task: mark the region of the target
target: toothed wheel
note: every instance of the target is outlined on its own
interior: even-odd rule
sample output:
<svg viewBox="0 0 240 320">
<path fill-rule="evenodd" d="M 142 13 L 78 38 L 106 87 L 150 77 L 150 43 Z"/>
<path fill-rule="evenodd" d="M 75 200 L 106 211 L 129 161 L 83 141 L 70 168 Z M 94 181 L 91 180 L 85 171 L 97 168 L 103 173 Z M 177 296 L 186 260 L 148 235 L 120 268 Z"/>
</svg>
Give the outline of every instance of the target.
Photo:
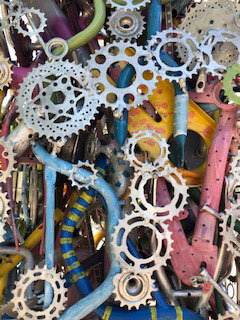
<svg viewBox="0 0 240 320">
<path fill-rule="evenodd" d="M 114 9 L 114 7 L 118 9 L 116 10 L 123 9 L 127 9 L 132 10 L 136 9 L 137 10 L 141 8 L 141 7 L 145 7 L 148 2 L 149 4 L 151 0 L 107 0 L 106 3 L 111 5 Z"/>
<path fill-rule="evenodd" d="M 240 105 L 240 96 L 235 92 L 234 92 L 232 84 L 233 79 L 237 76 L 240 75 L 240 64 L 235 64 L 227 69 L 227 71 L 223 78 L 223 89 L 225 94 L 231 102 L 232 101 L 234 104 L 239 105 Z"/>
<path fill-rule="evenodd" d="M 0 151 L 2 155 L 2 158 L 6 161 L 4 165 L 4 169 L 3 166 L 0 170 L 0 183 L 6 183 L 7 179 L 7 178 L 11 177 L 12 172 L 15 171 L 14 165 L 15 167 L 16 162 L 15 158 L 16 154 L 13 149 L 13 145 L 10 141 L 6 141 L 4 138 L 0 138 Z"/>
</svg>

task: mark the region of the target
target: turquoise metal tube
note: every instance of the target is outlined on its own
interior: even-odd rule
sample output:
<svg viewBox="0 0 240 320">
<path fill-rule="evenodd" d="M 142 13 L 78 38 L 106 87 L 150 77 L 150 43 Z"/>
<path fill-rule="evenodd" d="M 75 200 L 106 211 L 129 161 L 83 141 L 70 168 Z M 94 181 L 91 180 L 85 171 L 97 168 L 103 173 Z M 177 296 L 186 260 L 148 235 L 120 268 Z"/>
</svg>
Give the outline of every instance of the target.
<svg viewBox="0 0 240 320">
<path fill-rule="evenodd" d="M 59 319 L 64 320 L 78 320 L 83 318 L 94 310 L 98 308 L 97 312 L 100 316 L 104 315 L 106 308 L 103 304 L 100 308 L 99 306 L 109 298 L 114 288 L 113 287 L 112 281 L 115 274 L 120 272 L 119 265 L 114 256 L 111 244 L 110 245 L 110 253 L 112 258 L 110 271 L 107 277 L 99 287 L 84 298 L 71 307 L 61 315 Z M 118 200 L 109 184 L 99 177 L 95 180 L 94 189 L 102 195 L 106 203 L 108 214 L 108 239 L 110 239 L 111 235 L 114 231 L 114 227 L 120 218 L 120 209 Z M 33 151 L 38 160 L 52 169 L 60 173 L 69 177 L 72 173 L 73 165 L 47 153 L 44 148 L 37 144 L 33 147 Z M 119 320 L 126 319 L 141 320 L 152 319 L 152 309 L 146 307 L 136 311 L 127 311 L 120 308 L 113 308 L 110 313 L 109 320 Z M 157 320 L 176 320 L 178 316 L 177 310 L 172 306 L 169 305 L 167 309 L 162 306 L 156 307 Z M 182 320 L 204 320 L 199 315 L 187 309 L 181 308 Z M 89 182 L 90 173 L 83 169 L 78 169 L 75 175 L 76 180 L 83 183 Z"/>
<path fill-rule="evenodd" d="M 54 244 L 55 240 L 54 233 L 54 220 L 55 200 L 55 196 L 54 198 L 55 190 L 56 174 L 56 170 L 46 165 L 45 171 L 46 191 L 46 225 L 45 248 L 45 253 L 46 265 L 49 270 L 54 269 Z M 46 280 L 44 286 L 45 291 L 44 298 L 44 308 L 48 308 L 52 302 L 53 296 L 53 290 L 51 286 Z"/>
</svg>

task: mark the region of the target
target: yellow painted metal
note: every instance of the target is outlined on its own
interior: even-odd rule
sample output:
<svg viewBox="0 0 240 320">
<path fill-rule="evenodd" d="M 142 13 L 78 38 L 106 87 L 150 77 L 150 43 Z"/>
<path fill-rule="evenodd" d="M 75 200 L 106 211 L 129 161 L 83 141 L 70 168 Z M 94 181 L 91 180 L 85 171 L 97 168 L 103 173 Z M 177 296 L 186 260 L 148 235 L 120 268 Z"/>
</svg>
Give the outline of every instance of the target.
<svg viewBox="0 0 240 320">
<path fill-rule="evenodd" d="M 129 114 L 128 130 L 131 134 L 138 131 L 148 129 L 155 130 L 163 135 L 162 136 L 168 140 L 173 135 L 174 115 L 174 86 L 167 80 L 163 80 L 159 76 L 156 84 L 156 88 L 151 96 L 149 96 L 149 100 L 154 107 L 156 111 L 161 117 L 161 121 L 157 122 L 140 107 L 130 109 Z M 206 144 L 207 150 L 209 150 L 210 146 L 216 126 L 216 122 L 191 100 L 189 101 L 188 122 L 188 129 L 197 132 L 204 140 Z M 202 166 L 192 171 L 184 171 L 184 174 L 187 179 L 187 184 L 190 186 L 196 186 L 201 184 L 206 164 L 204 163 Z M 146 138 L 144 144 L 143 141 L 139 141 L 139 146 L 143 151 L 147 151 L 153 158 L 157 158 L 159 150 L 159 148 L 154 148 L 150 143 L 146 143 Z M 193 176 L 193 171 L 197 175 Z"/>
<path fill-rule="evenodd" d="M 95 235 L 94 236 L 94 243 L 95 247 L 97 247 L 100 241 L 104 238 L 105 234 L 103 230 L 101 230 Z"/>
</svg>

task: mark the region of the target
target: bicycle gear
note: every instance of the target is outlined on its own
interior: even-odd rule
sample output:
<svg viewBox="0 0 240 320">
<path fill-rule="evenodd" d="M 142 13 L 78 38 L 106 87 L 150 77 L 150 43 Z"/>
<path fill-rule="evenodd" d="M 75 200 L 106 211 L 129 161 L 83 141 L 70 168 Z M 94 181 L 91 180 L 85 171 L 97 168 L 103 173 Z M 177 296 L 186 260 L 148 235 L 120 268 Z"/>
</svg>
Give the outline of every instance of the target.
<svg viewBox="0 0 240 320">
<path fill-rule="evenodd" d="M 24 8 L 22 11 L 17 14 L 18 18 L 18 24 L 14 27 L 17 29 L 18 33 L 22 34 L 24 36 L 28 36 L 30 37 L 35 36 L 43 32 L 44 32 L 44 30 L 47 25 L 47 20 L 45 17 L 44 13 L 42 13 L 39 9 L 31 8 Z M 31 19 L 34 25 L 34 28 L 23 28 L 22 25 L 21 21 L 25 22 L 26 24 L 26 19 Z"/>
<path fill-rule="evenodd" d="M 134 40 L 138 38 L 142 33 L 144 29 L 144 22 L 143 17 L 138 11 L 134 10 L 132 11 L 128 9 L 128 10 L 121 9 L 112 13 L 107 23 L 109 31 L 110 31 L 113 36 L 117 39 L 125 39 Z"/>
<path fill-rule="evenodd" d="M 150 58 L 150 54 L 141 46 L 127 42 L 119 41 L 108 44 L 95 52 L 91 57 L 88 64 L 89 67 L 92 71 L 93 76 L 97 76 L 94 81 L 101 91 L 99 94 L 99 101 L 107 107 L 111 106 L 121 112 L 126 108 L 128 111 L 133 105 L 133 100 L 135 105 L 142 104 L 147 98 L 155 87 L 156 77 L 156 72 L 154 72 L 154 65 Z M 108 75 L 109 70 L 118 63 L 123 63 L 124 67 L 128 63 L 134 67 L 136 75 L 129 87 L 120 88 L 114 86 Z"/>
<path fill-rule="evenodd" d="M 47 62 L 43 65 L 40 65 L 26 76 L 18 91 L 17 101 L 18 109 L 20 116 L 28 128 L 30 128 L 36 133 L 49 139 L 61 141 L 89 125 L 91 120 L 94 119 L 94 114 L 97 113 L 98 102 L 95 91 L 92 87 L 89 82 L 86 82 L 87 70 L 76 64 L 66 61 L 57 61 Z"/>
<path fill-rule="evenodd" d="M 151 274 L 147 273 L 146 274 L 138 273 L 133 272 L 126 269 L 120 273 L 115 275 L 113 279 L 113 283 L 115 287 L 112 294 L 115 294 L 115 301 L 120 302 L 120 307 L 126 306 L 130 311 L 133 307 L 139 309 L 140 305 L 147 305 L 147 301 L 152 298 L 152 293 L 155 289 L 154 284 L 155 281 L 151 278 Z"/>
<path fill-rule="evenodd" d="M 145 172 L 145 171 L 149 172 L 156 171 L 165 165 L 168 160 L 169 150 L 168 151 L 169 146 L 167 143 L 166 139 L 161 136 L 162 135 L 155 131 L 145 130 L 144 131 L 140 131 L 133 133 L 132 137 L 128 139 L 126 143 L 122 148 L 125 154 L 126 158 L 130 163 L 132 167 L 136 170 L 141 170 L 141 172 Z M 152 162 L 148 162 L 146 161 L 142 162 L 138 160 L 135 154 L 135 151 L 138 144 L 139 144 L 140 148 L 144 149 L 144 144 L 152 145 L 150 146 L 155 147 L 158 145 L 159 155 L 157 159 Z"/>
<path fill-rule="evenodd" d="M 0 194 L 0 216 L 2 219 L 8 216 L 7 212 L 10 210 L 9 201 L 7 198 L 7 194 L 2 192 Z"/>
<path fill-rule="evenodd" d="M 1 138 L 0 139 L 0 151 L 2 154 L 3 159 L 5 159 L 7 163 L 7 167 L 4 171 L 4 169 L 0 169 L 0 183 L 6 183 L 7 178 L 11 177 L 12 172 L 16 170 L 15 169 L 14 167 L 16 163 L 15 159 L 16 154 L 13 149 L 13 145 L 10 141 L 6 141 L 3 137 Z"/>
<path fill-rule="evenodd" d="M 201 1 L 201 3 L 195 3 L 186 14 L 182 21 L 179 25 L 180 30 L 184 30 L 189 33 L 197 39 L 197 41 L 201 41 L 207 33 L 211 30 L 218 30 L 226 27 L 230 30 L 234 32 L 240 33 L 240 29 L 235 21 L 235 16 L 237 11 L 239 11 L 239 6 L 236 2 L 228 0 L 210 0 L 206 1 Z M 221 17 L 221 19 L 218 18 Z"/>
<path fill-rule="evenodd" d="M 12 63 L 9 62 L 9 59 L 4 57 L 3 54 L 0 53 L 0 90 L 3 90 L 4 87 L 9 86 L 9 85 L 12 81 L 12 73 L 13 75 L 12 67 Z"/>
<path fill-rule="evenodd" d="M 11 27 L 16 27 L 19 21 L 19 14 L 21 13 L 22 9 L 22 5 L 20 1 L 16 0 L 8 1 L 4 0 L 0 0 L 0 6 L 3 5 L 5 6 L 6 10 L 6 16 L 2 16 L 1 14 L 0 21 L 0 30 L 4 31 L 2 30 L 8 29 Z"/>
<path fill-rule="evenodd" d="M 135 211 L 139 212 L 139 214 L 147 219 L 152 219 L 156 221 L 163 222 L 167 220 L 172 220 L 176 216 L 177 216 L 184 210 L 184 206 L 187 204 L 187 200 L 188 196 L 187 191 L 188 189 L 185 181 L 181 173 L 178 172 L 176 168 L 172 168 L 169 164 L 164 166 L 164 169 L 162 169 L 153 173 L 147 172 L 140 172 L 135 173 L 134 177 L 131 182 L 130 193 L 131 203 L 135 206 Z M 147 183 L 153 179 L 157 179 L 159 178 L 163 178 L 169 182 L 173 188 L 173 192 L 172 199 L 170 203 L 164 206 L 160 207 L 155 206 L 148 201 L 145 196 L 145 187 Z"/>
<path fill-rule="evenodd" d="M 176 80 L 178 83 L 181 78 L 191 78 L 200 68 L 202 61 L 202 57 L 199 46 L 196 40 L 189 34 L 184 31 L 171 29 L 168 29 L 158 33 L 152 37 L 147 46 L 148 50 L 151 52 L 152 58 L 155 62 L 155 66 L 157 66 L 159 70 L 159 74 L 163 79 L 167 79 L 171 81 Z M 161 52 L 168 43 L 172 44 L 181 45 L 181 48 L 185 48 L 186 52 L 184 54 L 186 59 L 183 61 L 182 65 L 176 66 L 169 66 L 164 59 Z"/>
<path fill-rule="evenodd" d="M 79 161 L 77 165 L 73 165 L 72 170 L 72 172 L 70 176 L 70 180 L 72 181 L 72 186 L 77 186 L 79 189 L 84 187 L 86 189 L 93 186 L 95 181 L 97 178 L 98 171 L 99 170 L 95 169 L 94 164 L 89 163 L 89 161 L 84 161 L 86 162 Z M 74 176 L 79 168 L 83 168 L 91 172 L 93 174 L 89 177 L 89 181 L 88 183 L 86 182 L 82 184 L 77 181 L 74 177 Z"/>
<path fill-rule="evenodd" d="M 232 82 L 235 77 L 240 74 L 240 64 L 235 64 L 227 68 L 227 71 L 223 78 L 222 83 L 223 81 L 223 89 L 225 94 L 231 102 L 232 101 L 234 104 L 239 105 L 240 105 L 240 96 L 235 92 L 234 91 L 232 86 Z"/>
<path fill-rule="evenodd" d="M 213 76 L 222 77 L 224 72 L 227 68 L 229 66 L 237 62 L 239 58 L 240 53 L 238 49 L 240 45 L 239 36 L 235 33 L 229 31 L 219 30 L 212 30 L 206 35 L 200 45 L 204 58 L 204 62 L 202 66 L 206 68 L 207 72 L 210 72 Z"/>
<path fill-rule="evenodd" d="M 67 299 L 66 294 L 68 289 L 64 287 L 65 281 L 61 276 L 60 273 L 56 273 L 55 269 L 49 270 L 45 267 L 40 269 L 37 265 L 34 270 L 28 270 L 26 274 L 22 274 L 19 280 L 15 282 L 16 288 L 12 291 L 13 297 L 11 301 L 14 305 L 13 310 L 18 313 L 18 319 L 55 319 L 59 317 L 61 313 L 65 308 L 64 304 L 66 303 Z M 36 281 L 47 281 L 52 287 L 54 293 L 53 298 L 52 304 L 46 309 L 41 311 L 36 311 L 28 307 L 27 302 L 25 296 L 25 292 L 30 284 L 34 283 Z"/>
<path fill-rule="evenodd" d="M 117 10 L 121 9 L 138 10 L 142 7 L 145 7 L 147 3 L 150 3 L 150 0 L 120 0 L 122 1 L 116 0 L 107 0 L 106 3 L 111 5 L 114 9 L 114 7 L 118 9 Z"/>
<path fill-rule="evenodd" d="M 159 222 L 154 222 L 151 220 L 146 221 L 144 217 L 139 215 L 140 214 L 136 212 L 134 212 L 129 215 L 127 215 L 122 219 L 119 220 L 119 224 L 115 227 L 115 231 L 112 237 L 112 242 L 113 250 L 117 260 L 119 261 L 121 267 L 133 272 L 133 273 L 150 274 L 161 267 L 166 266 L 167 262 L 170 258 L 170 254 L 172 250 L 171 246 L 173 242 L 171 238 L 171 233 L 168 229 L 168 225 L 163 223 L 164 224 L 159 225 Z M 147 258 L 138 257 L 138 258 L 132 255 L 127 244 L 127 238 L 136 239 L 136 234 L 130 234 L 134 229 L 138 231 L 140 227 L 142 230 L 146 229 L 156 237 L 157 243 L 155 252 L 150 253 L 148 252 Z"/>
<path fill-rule="evenodd" d="M 240 241 L 238 235 L 238 234 L 235 230 L 235 228 L 236 222 L 240 220 L 240 216 L 239 205 L 237 202 L 236 204 L 232 203 L 231 208 L 227 209 L 225 209 L 225 215 L 222 215 L 222 221 L 220 225 L 222 229 L 222 231 L 220 231 L 220 235 L 222 235 L 223 239 L 223 243 L 227 245 L 227 249 L 235 256 L 240 256 Z"/>
</svg>

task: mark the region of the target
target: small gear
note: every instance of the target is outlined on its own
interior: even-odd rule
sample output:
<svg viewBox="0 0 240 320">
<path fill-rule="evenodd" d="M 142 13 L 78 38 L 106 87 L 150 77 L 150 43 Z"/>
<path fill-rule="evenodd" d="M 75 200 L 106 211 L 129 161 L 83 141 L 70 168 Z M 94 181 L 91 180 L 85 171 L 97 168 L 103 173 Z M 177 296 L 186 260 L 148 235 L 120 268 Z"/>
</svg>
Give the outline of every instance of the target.
<svg viewBox="0 0 240 320">
<path fill-rule="evenodd" d="M 239 320 L 240 316 L 240 314 L 236 313 L 233 314 L 233 313 L 226 312 L 224 316 L 220 315 L 218 315 L 218 320 Z"/>
<path fill-rule="evenodd" d="M 72 186 L 77 186 L 79 189 L 84 187 L 86 189 L 93 186 L 95 181 L 96 181 L 98 175 L 98 171 L 99 170 L 95 169 L 94 164 L 89 163 L 89 161 L 84 161 L 86 162 L 79 161 L 77 165 L 73 165 L 72 172 L 70 176 L 70 180 L 72 181 Z M 75 174 L 79 168 L 85 168 L 90 171 L 91 171 L 92 175 L 89 177 L 89 181 L 88 183 L 86 182 L 83 184 L 80 183 L 76 181 L 76 180 L 74 177 Z"/>
<path fill-rule="evenodd" d="M 240 241 L 238 232 L 235 231 L 235 225 L 237 221 L 240 221 L 240 214 L 239 205 L 237 202 L 236 204 L 232 203 L 230 208 L 229 209 L 225 209 L 225 215 L 222 215 L 222 220 L 223 220 L 220 225 L 221 229 L 220 234 L 223 238 L 223 243 L 227 245 L 227 248 L 234 256 L 239 257 L 240 255 Z"/>
<path fill-rule="evenodd" d="M 150 53 L 141 46 L 138 46 L 133 43 L 121 41 L 117 42 L 116 41 L 111 44 L 108 44 L 95 52 L 91 57 L 88 63 L 88 65 L 92 72 L 92 77 L 95 77 L 94 80 L 99 89 L 99 101 L 107 107 L 111 106 L 112 108 L 122 112 L 125 108 L 129 110 L 133 105 L 133 100 L 135 105 L 142 104 L 147 98 L 155 87 L 156 77 L 156 72 L 154 72 L 154 65 L 150 58 Z M 112 68 L 113 68 L 118 64 L 124 64 L 124 68 L 128 62 L 135 70 L 135 75 L 130 86 L 119 88 L 114 85 L 108 74 Z"/>
<path fill-rule="evenodd" d="M 212 30 L 206 35 L 200 44 L 200 47 L 204 57 L 204 62 L 202 66 L 206 68 L 207 72 L 210 72 L 213 76 L 222 77 L 224 72 L 227 68 L 229 66 L 235 63 L 239 60 L 240 56 L 239 48 L 240 46 L 239 36 L 235 33 L 229 31 L 219 30 Z"/>
<path fill-rule="evenodd" d="M 129 10 L 120 9 L 112 13 L 107 23 L 109 31 L 111 32 L 111 35 L 115 36 L 116 39 L 130 39 L 128 40 L 136 39 L 141 35 L 144 29 L 144 22 L 143 17 L 138 11 L 134 10 L 133 11 Z"/>
<path fill-rule="evenodd" d="M 86 141 L 85 146 L 85 153 L 84 151 L 85 160 L 87 160 L 91 163 L 95 162 L 98 154 L 101 152 L 101 143 L 97 136 L 97 133 L 95 129 L 94 131 L 90 133 Z"/>
<path fill-rule="evenodd" d="M 154 290 L 155 292 L 154 283 L 155 281 L 151 278 L 151 274 L 147 273 L 146 274 L 138 273 L 133 272 L 126 269 L 120 273 L 115 275 L 113 279 L 113 283 L 115 287 L 112 294 L 115 294 L 115 301 L 120 302 L 120 307 L 126 306 L 129 310 L 133 308 L 139 309 L 140 305 L 147 305 L 147 301 L 153 297 L 151 295 Z"/>
<path fill-rule="evenodd" d="M 236 12 L 239 11 L 239 6 L 236 1 L 226 0 L 210 0 L 206 1 L 201 1 L 201 3 L 192 2 L 195 4 L 193 5 L 182 20 L 181 24 L 179 24 L 179 28 L 189 33 L 193 36 L 196 37 L 197 41 L 201 41 L 206 34 L 211 30 L 218 30 L 224 28 L 226 25 L 229 30 L 235 32 L 240 33 L 240 29 L 235 21 Z M 218 18 L 221 17 L 221 19 Z"/>
<path fill-rule="evenodd" d="M 120 0 L 122 1 L 116 0 L 107 0 L 106 3 L 111 5 L 114 9 L 114 7 L 118 9 L 116 10 L 122 9 L 137 10 L 141 8 L 141 7 L 145 7 L 148 2 L 149 4 L 151 0 L 137 0 L 139 1 L 133 0 Z"/>
<path fill-rule="evenodd" d="M 202 55 L 198 44 L 195 38 L 194 38 L 189 34 L 184 31 L 171 29 L 168 29 L 158 33 L 152 37 L 147 46 L 148 50 L 151 52 L 152 58 L 159 70 L 159 74 L 163 79 L 167 79 L 171 81 L 176 80 L 178 83 L 181 78 L 185 79 L 190 78 L 200 69 L 202 61 Z M 164 46 L 170 43 L 174 44 L 178 47 L 180 44 L 182 49 L 183 47 L 186 51 L 185 56 L 185 60 L 182 65 L 176 66 L 169 66 L 164 60 L 161 53 Z"/>
<path fill-rule="evenodd" d="M 11 177 L 12 172 L 15 171 L 14 165 L 16 164 L 15 158 L 16 154 L 13 149 L 13 145 L 10 141 L 6 141 L 3 137 L 1 138 L 0 139 L 0 151 L 2 155 L 2 158 L 6 160 L 7 162 L 7 167 L 4 171 L 4 169 L 0 169 L 0 183 L 6 183 L 7 178 Z"/>
<path fill-rule="evenodd" d="M 172 245 L 173 241 L 171 238 L 172 233 L 168 229 L 168 225 L 163 223 L 160 226 L 158 222 L 154 222 L 151 220 L 146 221 L 144 217 L 140 216 L 140 213 L 134 212 L 129 215 L 127 215 L 122 219 L 119 220 L 119 224 L 115 227 L 115 231 L 112 237 L 112 241 L 113 251 L 122 268 L 124 268 L 135 273 L 148 274 L 146 273 L 152 274 L 153 271 L 158 270 L 161 266 L 166 266 L 167 262 L 170 258 L 170 254 L 172 250 Z M 138 231 L 140 227 L 147 232 L 150 231 L 150 233 L 156 237 L 157 244 L 155 252 L 149 253 L 147 258 L 137 257 L 133 256 L 129 250 L 127 243 L 127 239 L 132 236 L 135 240 L 137 234 L 131 235 L 132 230 Z"/>
<path fill-rule="evenodd" d="M 85 128 L 94 117 L 95 113 L 97 113 L 98 101 L 95 90 L 89 82 L 85 82 L 88 72 L 80 66 L 66 60 L 64 61 L 57 61 L 47 62 L 43 65 L 40 65 L 26 76 L 18 91 L 17 100 L 18 110 L 21 118 L 29 129 L 30 127 L 36 133 L 49 139 L 60 141 Z"/>
<path fill-rule="evenodd" d="M 5 58 L 1 53 L 0 55 L 0 90 L 3 90 L 4 87 L 9 86 L 9 85 L 12 81 L 12 73 L 13 75 L 12 66 L 13 66 L 12 63 L 10 63 L 8 58 Z"/>
<path fill-rule="evenodd" d="M 22 274 L 17 282 L 15 282 L 16 288 L 12 291 L 13 297 L 11 301 L 14 305 L 13 310 L 18 313 L 18 319 L 45 319 L 49 320 L 58 318 L 65 308 L 65 304 L 67 300 L 66 294 L 68 289 L 64 287 L 65 281 L 62 277 L 60 273 L 56 273 L 55 269 L 49 270 L 45 267 L 40 269 L 37 265 L 34 270 L 28 270 L 26 274 Z M 28 307 L 25 295 L 25 292 L 30 285 L 36 281 L 47 281 L 52 287 L 54 293 L 53 298 L 52 304 L 46 309 L 41 311 L 36 311 Z"/>
<path fill-rule="evenodd" d="M 30 37 L 35 36 L 43 32 L 47 24 L 46 25 L 47 20 L 45 17 L 44 13 L 42 13 L 39 9 L 31 8 L 25 8 L 20 12 L 18 14 L 18 24 L 14 27 L 17 29 L 18 33 L 22 34 L 24 36 L 28 36 Z M 22 27 L 21 20 L 25 22 L 25 18 L 29 19 L 33 22 L 34 28 L 30 30 L 31 29 L 25 29 Z"/>
<path fill-rule="evenodd" d="M 19 21 L 19 15 L 22 11 L 22 5 L 20 1 L 16 0 L 8 1 L 4 0 L 0 0 L 0 6 L 3 4 L 6 9 L 6 16 L 2 16 L 1 14 L 0 23 L 0 30 L 3 30 L 8 29 L 11 27 L 16 27 Z"/>
<path fill-rule="evenodd" d="M 159 169 L 165 165 L 168 160 L 169 150 L 169 146 L 167 143 L 166 139 L 161 136 L 162 135 L 155 131 L 145 130 L 144 131 L 140 131 L 133 133 L 132 137 L 128 139 L 126 143 L 122 148 L 124 152 L 127 159 L 135 170 L 140 170 L 141 172 L 145 171 L 150 172 L 155 171 Z M 151 163 L 146 161 L 142 162 L 138 160 L 135 154 L 136 146 L 138 145 L 144 149 L 144 145 L 148 145 L 147 144 L 154 148 L 159 148 L 159 154 L 158 158 Z"/>
<path fill-rule="evenodd" d="M 239 105 L 240 105 L 240 97 L 237 93 L 233 91 L 232 82 L 235 77 L 240 74 L 240 64 L 235 64 L 227 68 L 227 71 L 223 78 L 223 89 L 225 93 L 225 94 L 231 102 L 232 101 L 234 104 Z"/>
<path fill-rule="evenodd" d="M 134 177 L 131 182 L 130 192 L 130 196 L 132 204 L 134 205 L 135 209 L 139 214 L 147 219 L 152 219 L 156 221 L 164 222 L 167 220 L 172 220 L 176 216 L 177 216 L 184 210 L 184 206 L 187 204 L 187 200 L 188 196 L 187 191 L 188 189 L 185 181 L 181 173 L 178 172 L 176 168 L 172 168 L 169 164 L 164 166 L 164 169 L 160 170 L 153 173 L 147 172 L 142 173 L 141 171 L 135 173 Z M 170 203 L 164 206 L 160 207 L 155 206 L 146 200 L 145 193 L 145 187 L 147 183 L 153 179 L 157 179 L 159 178 L 163 178 L 167 180 L 171 185 L 173 190 L 173 195 Z"/>
<path fill-rule="evenodd" d="M 9 201 L 7 198 L 7 194 L 1 192 L 0 195 L 0 217 L 3 219 L 7 217 L 8 216 L 7 212 L 10 210 Z"/>
</svg>

